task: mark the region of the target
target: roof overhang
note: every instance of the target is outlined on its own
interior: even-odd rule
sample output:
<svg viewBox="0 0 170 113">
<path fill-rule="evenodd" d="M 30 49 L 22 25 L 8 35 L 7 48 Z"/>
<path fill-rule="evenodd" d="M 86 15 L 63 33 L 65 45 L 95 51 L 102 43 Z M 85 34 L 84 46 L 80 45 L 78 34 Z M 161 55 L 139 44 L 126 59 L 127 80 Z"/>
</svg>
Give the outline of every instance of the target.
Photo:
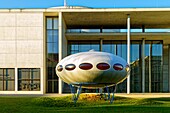
<svg viewBox="0 0 170 113">
<path fill-rule="evenodd" d="M 101 40 L 99 39 L 108 40 L 127 40 L 127 34 L 125 33 L 66 33 L 66 36 L 68 40 Z M 168 32 L 166 33 L 131 33 L 131 40 L 143 40 L 141 39 L 150 40 L 163 40 L 164 45 L 165 44 L 169 44 L 170 42 L 170 33 Z"/>
<path fill-rule="evenodd" d="M 72 29 L 81 28 L 111 28 L 115 29 L 122 28 L 127 28 L 127 24 L 126 26 L 127 20 L 127 15 L 130 15 L 131 21 L 131 28 L 142 28 L 143 26 L 146 28 L 170 28 L 170 8 L 133 8 L 129 9 L 67 9 L 59 10 L 62 12 L 67 28 L 74 28 Z"/>
</svg>

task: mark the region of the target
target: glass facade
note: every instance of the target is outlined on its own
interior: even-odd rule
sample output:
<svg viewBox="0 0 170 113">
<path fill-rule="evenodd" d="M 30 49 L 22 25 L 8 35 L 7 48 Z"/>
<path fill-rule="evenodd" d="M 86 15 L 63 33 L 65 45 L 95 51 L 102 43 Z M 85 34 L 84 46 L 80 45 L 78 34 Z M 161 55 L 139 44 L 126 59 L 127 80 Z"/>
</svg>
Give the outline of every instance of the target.
<svg viewBox="0 0 170 113">
<path fill-rule="evenodd" d="M 15 69 L 4 68 L 0 68 L 0 91 L 14 91 L 15 89 Z"/>
<path fill-rule="evenodd" d="M 142 46 L 142 42 L 140 41 L 132 41 L 131 43 L 130 50 L 131 54 L 130 63 L 131 68 L 130 79 L 131 92 L 135 92 L 136 93 L 142 92 L 142 48 L 141 50 Z"/>
<path fill-rule="evenodd" d="M 163 65 L 162 64 L 162 58 L 163 52 L 162 41 L 146 41 L 145 48 L 145 80 L 146 84 L 145 85 L 146 92 L 149 92 L 149 86 L 151 90 L 150 92 L 162 92 L 163 89 L 162 85 L 163 83 L 162 72 L 163 74 L 162 69 Z M 131 52 L 130 57 L 131 55 L 130 62 L 131 69 L 130 78 L 130 84 L 131 88 L 130 88 L 132 93 L 138 93 L 142 92 L 142 41 L 131 41 L 131 44 L 130 49 Z M 127 60 L 127 41 L 122 41 L 104 40 L 103 43 L 102 47 L 102 51 L 112 53 L 121 57 Z M 72 54 L 80 52 L 88 51 L 92 49 L 93 49 L 96 51 L 100 51 L 100 41 L 69 41 L 68 52 L 70 54 Z M 127 91 L 127 82 L 125 79 L 125 81 L 117 86 L 117 92 L 122 93 L 126 93 Z M 149 80 L 151 81 L 149 84 Z"/>
<path fill-rule="evenodd" d="M 162 92 L 163 90 L 163 70 L 162 72 L 163 64 L 163 50 L 162 50 L 163 48 L 162 41 L 146 41 L 145 48 L 145 78 L 146 76 L 145 80 L 146 84 L 145 90 L 146 88 L 146 92 Z M 150 81 L 152 82 L 149 82 Z"/>
<path fill-rule="evenodd" d="M 91 50 L 100 51 L 100 41 L 69 41 L 68 46 L 68 52 L 69 56 L 71 54 L 80 53 L 78 52 L 83 52 Z"/>
<path fill-rule="evenodd" d="M 18 69 L 18 91 L 40 91 L 40 69 L 28 68 L 30 69 Z"/>
<path fill-rule="evenodd" d="M 47 89 L 46 88 L 47 93 L 58 93 L 58 78 L 55 72 L 55 66 L 57 65 L 58 61 L 58 17 L 47 17 L 46 20 L 46 71 L 47 69 L 46 73 L 46 77 L 47 79 L 46 83 Z"/>
</svg>

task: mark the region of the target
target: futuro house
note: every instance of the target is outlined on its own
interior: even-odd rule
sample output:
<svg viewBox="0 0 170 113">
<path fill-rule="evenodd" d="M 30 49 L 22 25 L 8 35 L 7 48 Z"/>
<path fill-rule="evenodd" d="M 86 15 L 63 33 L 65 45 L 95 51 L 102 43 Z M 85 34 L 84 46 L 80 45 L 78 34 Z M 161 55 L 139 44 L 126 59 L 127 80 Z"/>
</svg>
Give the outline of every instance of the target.
<svg viewBox="0 0 170 113">
<path fill-rule="evenodd" d="M 102 88 L 108 86 L 112 86 L 122 82 L 127 78 L 128 74 L 130 69 L 128 64 L 125 60 L 118 56 L 114 55 L 110 53 L 102 52 L 91 51 L 87 52 L 83 52 L 71 55 L 66 57 L 60 61 L 56 67 L 56 74 L 65 82 L 72 85 L 85 87 L 86 88 Z"/>
</svg>

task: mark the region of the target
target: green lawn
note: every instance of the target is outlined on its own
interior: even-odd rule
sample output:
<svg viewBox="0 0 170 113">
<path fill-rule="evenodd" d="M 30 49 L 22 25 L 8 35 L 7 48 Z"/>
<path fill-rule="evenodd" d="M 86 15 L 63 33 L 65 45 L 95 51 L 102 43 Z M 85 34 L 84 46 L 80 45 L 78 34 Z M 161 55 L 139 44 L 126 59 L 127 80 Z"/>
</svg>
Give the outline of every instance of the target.
<svg viewBox="0 0 170 113">
<path fill-rule="evenodd" d="M 71 96 L 63 97 L 11 97 L 3 96 L 5 97 L 0 97 L 0 113 L 51 113 L 170 113 L 170 98 L 158 98 L 150 99 L 152 98 L 146 99 L 132 98 L 116 97 L 116 98 L 113 104 L 111 104 L 103 99 L 100 100 L 99 96 L 97 95 L 81 95 L 80 99 L 75 106 L 71 100 Z"/>
</svg>

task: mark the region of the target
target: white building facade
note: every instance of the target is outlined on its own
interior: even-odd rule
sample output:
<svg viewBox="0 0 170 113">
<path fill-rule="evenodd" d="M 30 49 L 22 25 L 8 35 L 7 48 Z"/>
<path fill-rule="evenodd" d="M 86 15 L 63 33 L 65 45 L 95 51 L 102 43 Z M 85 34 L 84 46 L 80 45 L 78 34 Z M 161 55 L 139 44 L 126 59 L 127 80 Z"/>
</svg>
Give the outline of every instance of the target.
<svg viewBox="0 0 170 113">
<path fill-rule="evenodd" d="M 36 94 L 57 93 L 61 94 L 70 92 L 68 85 L 62 82 L 55 73 L 55 66 L 61 59 L 68 55 L 93 49 L 96 51 L 103 51 L 115 54 L 127 60 L 131 66 L 131 72 L 130 77 L 118 86 L 117 92 L 122 93 L 166 93 L 170 92 L 170 49 L 170 32 L 169 34 L 170 26 L 170 8 L 164 8 L 122 9 L 94 9 L 78 7 L 64 7 L 62 8 L 36 9 L 0 9 L 0 94 Z M 84 89 L 83 92 L 98 92 L 98 90 L 94 90 Z"/>
</svg>

